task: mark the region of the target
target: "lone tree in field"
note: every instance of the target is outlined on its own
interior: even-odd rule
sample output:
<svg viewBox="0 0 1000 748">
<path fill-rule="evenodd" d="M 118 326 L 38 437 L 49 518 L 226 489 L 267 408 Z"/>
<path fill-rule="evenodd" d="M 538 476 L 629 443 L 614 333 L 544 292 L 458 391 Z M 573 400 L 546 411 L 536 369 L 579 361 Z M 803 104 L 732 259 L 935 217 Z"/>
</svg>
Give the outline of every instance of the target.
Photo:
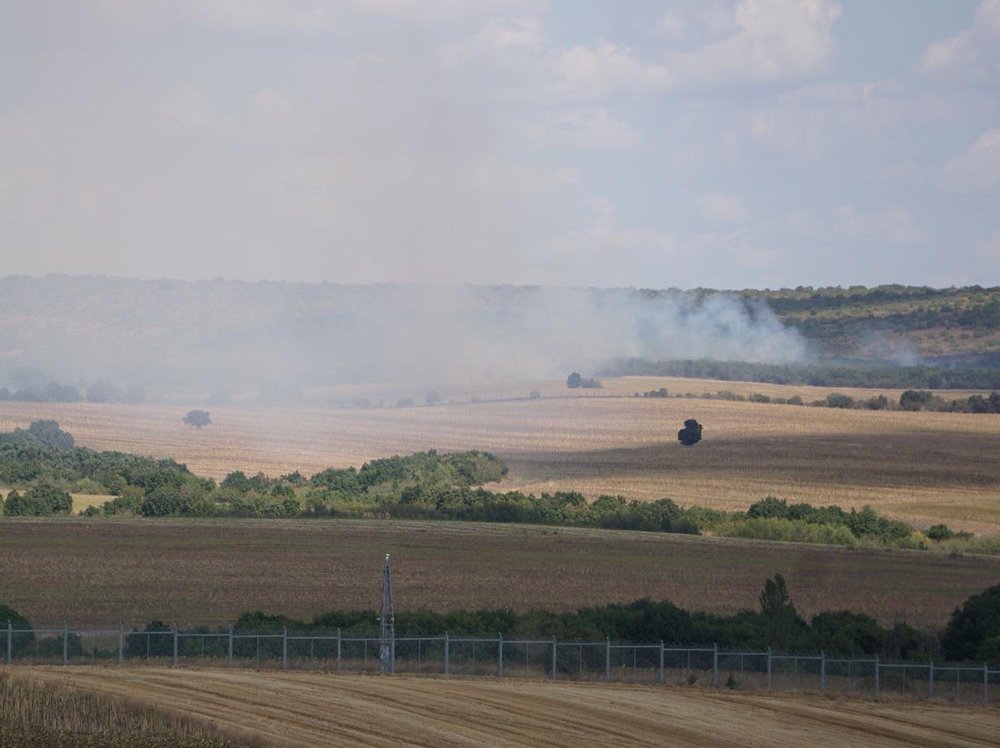
<svg viewBox="0 0 1000 748">
<path fill-rule="evenodd" d="M 202 410 L 191 410 L 182 419 L 185 424 L 197 427 L 199 429 L 212 423 L 209 412 Z"/>
<path fill-rule="evenodd" d="M 581 387 L 582 381 L 582 375 L 578 372 L 575 371 L 568 375 L 566 384 L 568 388 L 574 389 Z"/>
<path fill-rule="evenodd" d="M 678 439 L 681 444 L 685 446 L 692 446 L 701 440 L 702 434 L 702 425 L 698 423 L 696 419 L 687 419 L 684 423 L 684 427 L 678 433 Z"/>
</svg>

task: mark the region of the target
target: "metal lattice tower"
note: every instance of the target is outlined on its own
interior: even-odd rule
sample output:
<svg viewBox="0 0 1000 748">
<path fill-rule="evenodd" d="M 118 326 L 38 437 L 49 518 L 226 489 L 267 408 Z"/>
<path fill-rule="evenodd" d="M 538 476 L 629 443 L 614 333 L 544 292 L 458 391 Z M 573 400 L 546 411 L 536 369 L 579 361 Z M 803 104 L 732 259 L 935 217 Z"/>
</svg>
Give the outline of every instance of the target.
<svg viewBox="0 0 1000 748">
<path fill-rule="evenodd" d="M 395 650 L 394 613 L 389 560 L 390 554 L 386 553 L 385 558 L 382 583 L 382 593 L 380 615 L 380 671 L 386 673 L 395 673 Z"/>
</svg>

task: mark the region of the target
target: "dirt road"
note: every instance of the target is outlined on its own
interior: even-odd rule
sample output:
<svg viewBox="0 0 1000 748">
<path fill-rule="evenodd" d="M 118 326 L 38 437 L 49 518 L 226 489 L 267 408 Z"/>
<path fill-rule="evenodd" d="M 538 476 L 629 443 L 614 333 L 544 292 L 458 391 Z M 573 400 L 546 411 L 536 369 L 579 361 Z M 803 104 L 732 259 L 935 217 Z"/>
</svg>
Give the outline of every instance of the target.
<svg viewBox="0 0 1000 748">
<path fill-rule="evenodd" d="M 278 746 L 664 746 L 901 746 L 1000 746 L 1000 711 L 994 708 L 958 707 L 943 704 L 877 703 L 832 700 L 815 696 L 779 697 L 675 688 L 614 686 L 595 684 L 443 679 L 238 671 L 89 667 L 16 670 L 20 675 L 150 702 L 263 738 Z"/>
</svg>

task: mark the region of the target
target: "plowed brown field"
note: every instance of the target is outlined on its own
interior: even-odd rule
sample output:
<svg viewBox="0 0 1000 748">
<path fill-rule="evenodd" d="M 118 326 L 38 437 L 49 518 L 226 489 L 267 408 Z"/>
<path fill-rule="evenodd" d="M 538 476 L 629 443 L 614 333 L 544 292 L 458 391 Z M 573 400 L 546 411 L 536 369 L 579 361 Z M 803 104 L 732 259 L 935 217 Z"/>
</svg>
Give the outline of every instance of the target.
<svg viewBox="0 0 1000 748">
<path fill-rule="evenodd" d="M 1000 743 L 1000 713 L 994 708 L 963 708 L 938 704 L 878 703 L 833 700 L 814 696 L 749 695 L 684 689 L 571 683 L 448 680 L 420 678 L 198 670 L 70 668 L 39 668 L 21 672 L 27 677 L 131 698 L 213 721 L 223 727 L 259 737 L 279 746 L 640 746 L 864 746 L 877 747 L 930 746 L 992 746 Z"/>
<path fill-rule="evenodd" d="M 496 608 L 566 610 L 642 598 L 667 599 L 685 608 L 725 614 L 756 607 L 764 579 L 783 573 L 798 611 L 807 617 L 821 611 L 848 609 L 873 615 L 887 625 L 900 618 L 924 631 L 942 628 L 955 606 L 1000 579 L 1000 558 L 984 556 L 951 557 L 932 552 L 871 550 L 639 532 L 471 523 L 370 520 L 3 520 L 0 524 L 0 599 L 40 626 L 108 627 L 120 621 L 141 627 L 154 618 L 182 624 L 227 624 L 246 611 L 259 610 L 307 619 L 333 609 L 372 609 L 378 606 L 383 553 L 392 552 L 395 597 L 398 610 Z"/>
</svg>

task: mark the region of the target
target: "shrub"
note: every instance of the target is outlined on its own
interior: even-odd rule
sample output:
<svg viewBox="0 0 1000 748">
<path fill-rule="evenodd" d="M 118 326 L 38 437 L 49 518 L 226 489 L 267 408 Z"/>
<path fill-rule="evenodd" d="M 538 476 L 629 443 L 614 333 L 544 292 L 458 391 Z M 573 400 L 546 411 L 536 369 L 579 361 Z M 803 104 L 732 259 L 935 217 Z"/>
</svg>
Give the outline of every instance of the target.
<svg viewBox="0 0 1000 748">
<path fill-rule="evenodd" d="M 684 423 L 684 427 L 678 431 L 678 439 L 681 444 L 685 446 L 691 446 L 697 443 L 701 440 L 703 427 L 694 419 L 687 419 Z"/>
<path fill-rule="evenodd" d="M 40 484 L 31 488 L 23 495 L 16 491 L 11 491 L 4 503 L 3 512 L 5 516 L 45 516 L 57 514 L 69 514 L 72 508 L 72 500 L 70 494 L 49 484 Z"/>
<path fill-rule="evenodd" d="M 956 535 L 946 524 L 937 524 L 930 527 L 925 534 L 929 539 L 937 541 L 950 539 Z"/>
<path fill-rule="evenodd" d="M 208 411 L 195 409 L 188 412 L 182 419 L 185 424 L 193 426 L 199 429 L 212 423 L 211 417 Z"/>
<path fill-rule="evenodd" d="M 842 393 L 833 393 L 827 394 L 826 403 L 827 407 L 836 408 L 852 408 L 855 402 L 853 398 Z"/>
<path fill-rule="evenodd" d="M 960 608 L 955 609 L 941 637 L 941 647 L 946 658 L 957 661 L 982 660 L 994 648 L 995 640 L 1000 638 L 1000 585 L 995 585 L 967 599 Z"/>
</svg>

